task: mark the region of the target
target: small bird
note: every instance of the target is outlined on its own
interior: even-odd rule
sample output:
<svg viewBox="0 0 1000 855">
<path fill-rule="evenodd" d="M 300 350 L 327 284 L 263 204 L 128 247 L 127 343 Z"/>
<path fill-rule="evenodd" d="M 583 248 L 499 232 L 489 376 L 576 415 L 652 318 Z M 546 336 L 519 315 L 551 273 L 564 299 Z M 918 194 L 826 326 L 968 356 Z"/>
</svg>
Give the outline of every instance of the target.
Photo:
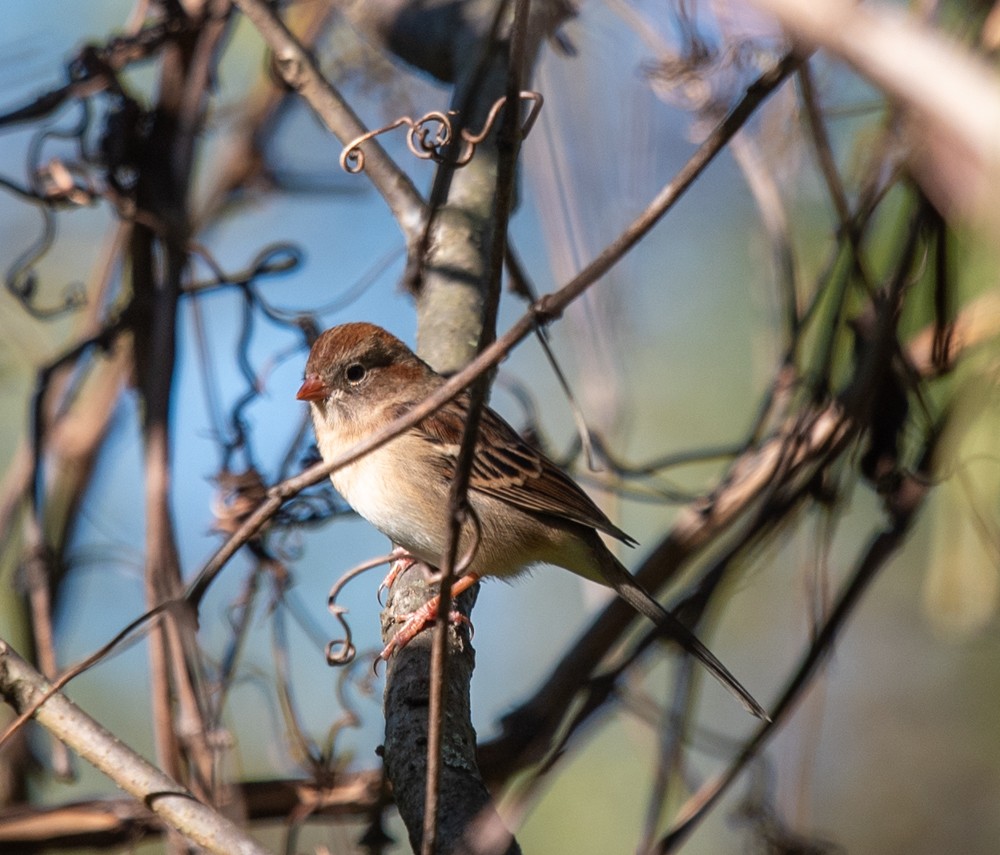
<svg viewBox="0 0 1000 855">
<path fill-rule="evenodd" d="M 634 546 L 636 542 L 611 522 L 574 481 L 542 453 L 525 442 L 496 412 L 483 408 L 467 496 L 473 518 L 460 530 L 458 556 L 472 555 L 452 589 L 455 596 L 484 576 L 510 578 L 537 564 L 556 565 L 613 588 L 620 597 L 698 659 L 751 713 L 767 721 L 766 711 L 706 647 L 646 591 L 607 548 L 598 531 Z M 449 528 L 448 499 L 469 406 L 468 394 L 464 392 L 397 437 L 330 475 L 333 485 L 353 509 L 414 558 L 435 567 L 441 564 Z M 331 461 L 400 416 L 440 388 L 446 380 L 412 352 L 402 341 L 375 324 L 356 322 L 329 328 L 313 344 L 297 399 L 309 402 L 319 450 L 324 460 Z M 384 657 L 404 644 L 437 615 L 436 597 L 396 634 L 402 640 L 387 647 Z"/>
</svg>

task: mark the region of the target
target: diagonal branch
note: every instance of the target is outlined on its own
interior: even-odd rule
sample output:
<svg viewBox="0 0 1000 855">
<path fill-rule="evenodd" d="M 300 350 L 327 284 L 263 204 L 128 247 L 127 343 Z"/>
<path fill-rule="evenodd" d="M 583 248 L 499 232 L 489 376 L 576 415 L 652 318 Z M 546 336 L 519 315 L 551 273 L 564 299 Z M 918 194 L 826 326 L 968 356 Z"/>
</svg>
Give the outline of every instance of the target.
<svg viewBox="0 0 1000 855">
<path fill-rule="evenodd" d="M 198 801 L 191 793 L 129 748 L 60 693 L 54 693 L 35 710 L 35 719 L 121 787 L 156 813 L 167 824 L 208 851 L 222 855 L 265 855 L 268 851 L 215 810 Z M 29 707 L 51 689 L 47 681 L 0 639 L 0 693 L 17 711 Z"/>
</svg>

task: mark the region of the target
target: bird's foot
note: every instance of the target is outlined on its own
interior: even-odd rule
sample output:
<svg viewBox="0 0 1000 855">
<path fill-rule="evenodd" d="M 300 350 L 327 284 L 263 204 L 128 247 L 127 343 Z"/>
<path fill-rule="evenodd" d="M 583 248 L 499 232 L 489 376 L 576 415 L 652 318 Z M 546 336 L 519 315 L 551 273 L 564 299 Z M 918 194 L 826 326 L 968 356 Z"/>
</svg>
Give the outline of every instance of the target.
<svg viewBox="0 0 1000 855">
<path fill-rule="evenodd" d="M 379 586 L 377 592 L 377 599 L 381 606 L 382 603 L 382 595 L 383 591 L 388 591 L 395 582 L 397 578 L 417 563 L 418 559 L 400 547 L 398 547 L 392 551 L 393 560 L 389 572 L 382 581 Z"/>
<path fill-rule="evenodd" d="M 378 656 L 376 661 L 387 661 L 392 655 L 401 650 L 417 635 L 436 621 L 438 615 L 440 596 L 435 596 L 415 611 L 407 615 L 396 618 L 403 624 Z M 467 625 L 470 629 L 470 634 L 475 633 L 470 618 L 455 609 L 449 613 L 449 622 L 453 625 Z"/>
</svg>

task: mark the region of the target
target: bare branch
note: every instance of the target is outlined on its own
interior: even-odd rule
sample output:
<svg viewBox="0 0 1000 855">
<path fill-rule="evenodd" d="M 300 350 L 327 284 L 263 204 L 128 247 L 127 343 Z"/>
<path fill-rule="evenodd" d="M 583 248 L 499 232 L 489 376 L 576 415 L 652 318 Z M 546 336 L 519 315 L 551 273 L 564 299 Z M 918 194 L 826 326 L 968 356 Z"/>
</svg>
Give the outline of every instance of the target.
<svg viewBox="0 0 1000 855">
<path fill-rule="evenodd" d="M 199 802 L 191 793 L 133 751 L 61 694 L 57 693 L 50 696 L 35 712 L 35 719 L 123 789 L 145 804 L 170 826 L 208 851 L 222 855 L 266 855 L 267 851 L 215 810 Z M 31 706 L 38 697 L 50 691 L 49 683 L 0 639 L 0 692 L 17 711 Z"/>
<path fill-rule="evenodd" d="M 135 800 L 122 797 L 27 809 L 18 807 L 0 810 L 0 844 L 20 852 L 40 851 L 54 847 L 68 848 L 75 846 L 97 849 L 113 846 L 133 845 L 138 839 L 162 834 L 168 826 L 154 813 Z M 381 774 L 375 770 L 355 773 L 341 773 L 335 782 L 323 787 L 308 779 L 262 780 L 234 784 L 235 795 L 250 822 L 278 821 L 307 812 L 313 817 L 368 817 L 382 805 L 386 798 Z"/>
</svg>

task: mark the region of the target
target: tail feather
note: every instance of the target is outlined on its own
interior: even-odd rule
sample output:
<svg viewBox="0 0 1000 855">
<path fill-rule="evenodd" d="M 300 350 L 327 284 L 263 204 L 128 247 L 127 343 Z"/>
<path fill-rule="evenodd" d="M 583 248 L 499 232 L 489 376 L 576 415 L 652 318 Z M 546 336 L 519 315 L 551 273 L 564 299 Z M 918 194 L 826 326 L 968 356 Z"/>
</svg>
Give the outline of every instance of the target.
<svg viewBox="0 0 1000 855">
<path fill-rule="evenodd" d="M 672 614 L 662 607 L 622 565 L 608 551 L 606 561 L 602 562 L 602 571 L 606 581 L 624 601 L 653 622 L 670 638 L 701 662 L 718 681 L 753 715 L 765 721 L 771 721 L 770 717 L 764 709 L 710 650 L 686 627 Z"/>
</svg>

